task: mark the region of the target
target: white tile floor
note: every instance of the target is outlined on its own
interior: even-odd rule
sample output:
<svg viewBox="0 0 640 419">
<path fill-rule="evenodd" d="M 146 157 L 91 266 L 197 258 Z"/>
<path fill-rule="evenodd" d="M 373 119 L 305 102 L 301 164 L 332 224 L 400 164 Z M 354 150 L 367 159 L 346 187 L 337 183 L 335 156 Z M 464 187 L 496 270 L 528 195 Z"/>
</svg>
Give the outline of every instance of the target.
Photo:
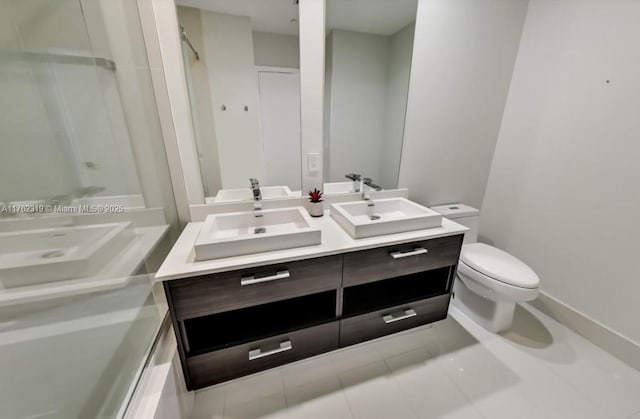
<svg viewBox="0 0 640 419">
<path fill-rule="evenodd" d="M 281 419 L 377 419 L 429 418 L 466 419 L 523 418 L 640 419 L 640 373 L 590 343 L 570 330 L 528 305 L 517 308 L 512 331 L 496 336 L 479 327 L 456 309 L 452 309 L 450 318 L 427 328 L 422 328 L 348 348 L 230 382 L 197 392 L 192 419 L 239 419 L 258 418 Z"/>
</svg>

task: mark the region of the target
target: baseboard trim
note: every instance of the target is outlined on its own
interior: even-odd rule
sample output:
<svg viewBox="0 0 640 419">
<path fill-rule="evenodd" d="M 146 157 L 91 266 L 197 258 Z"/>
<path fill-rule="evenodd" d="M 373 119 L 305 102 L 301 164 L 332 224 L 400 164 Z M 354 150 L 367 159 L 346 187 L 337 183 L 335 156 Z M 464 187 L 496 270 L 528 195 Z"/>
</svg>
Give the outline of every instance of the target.
<svg viewBox="0 0 640 419">
<path fill-rule="evenodd" d="M 561 323 L 630 366 L 640 371 L 640 344 L 635 342 L 564 303 L 545 293 L 542 291 L 537 299 L 529 303 L 534 307 Z"/>
</svg>

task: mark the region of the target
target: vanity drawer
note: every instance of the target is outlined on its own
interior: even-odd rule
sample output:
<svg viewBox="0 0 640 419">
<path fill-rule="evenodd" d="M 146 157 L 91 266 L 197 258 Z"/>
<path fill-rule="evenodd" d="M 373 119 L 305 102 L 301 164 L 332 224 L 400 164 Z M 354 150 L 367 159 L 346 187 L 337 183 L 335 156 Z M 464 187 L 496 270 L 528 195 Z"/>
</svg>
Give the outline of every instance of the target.
<svg viewBox="0 0 640 419">
<path fill-rule="evenodd" d="M 342 266 L 342 256 L 331 256 L 228 272 L 181 280 L 168 281 L 168 290 L 175 315 L 178 320 L 211 314 L 323 291 L 339 288 L 341 284 Z"/>
<path fill-rule="evenodd" d="M 190 389 L 196 389 L 232 379 L 333 350 L 338 348 L 339 332 L 339 321 L 329 323 L 257 341 L 228 348 L 205 354 L 187 358 L 187 363 L 190 380 Z"/>
<path fill-rule="evenodd" d="M 344 347 L 375 338 L 441 320 L 446 318 L 450 299 L 450 294 L 439 296 L 414 302 L 345 319 L 340 321 L 340 346 Z"/>
<path fill-rule="evenodd" d="M 355 285 L 393 277 L 400 276 L 457 264 L 463 240 L 463 235 L 452 236 L 362 251 L 344 254 L 343 279 L 343 286 Z"/>
</svg>

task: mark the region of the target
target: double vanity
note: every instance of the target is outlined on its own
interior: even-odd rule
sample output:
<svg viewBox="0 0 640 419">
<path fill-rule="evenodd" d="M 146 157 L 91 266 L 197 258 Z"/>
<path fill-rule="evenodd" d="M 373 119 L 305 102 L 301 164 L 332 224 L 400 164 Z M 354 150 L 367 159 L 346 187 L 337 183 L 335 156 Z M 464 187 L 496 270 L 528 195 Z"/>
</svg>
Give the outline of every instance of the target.
<svg viewBox="0 0 640 419">
<path fill-rule="evenodd" d="M 304 13 L 305 26 L 298 27 L 298 1 L 272 12 L 280 18 L 261 23 L 246 2 L 226 2 L 193 8 L 191 2 L 178 2 L 184 63 L 187 91 L 194 115 L 193 142 L 179 147 L 182 179 L 203 180 L 186 186 L 190 222 L 157 273 L 156 281 L 163 281 L 188 387 L 195 389 L 445 318 L 466 227 L 443 218 L 440 214 L 406 199 L 407 191 L 398 188 L 417 11 L 415 1 L 396 1 L 391 10 L 386 2 L 367 2 L 367 19 L 363 19 L 361 6 L 335 0 L 324 2 L 320 11 Z M 322 128 L 299 118 L 318 106 L 311 99 L 324 96 L 326 105 L 319 116 Z M 324 216 L 317 218 L 321 204 L 310 205 L 305 192 L 318 187 L 325 196 Z M 319 77 L 313 83 L 299 83 L 305 68 L 314 68 L 308 77 Z M 325 56 L 322 69 L 315 60 L 305 63 L 306 56 Z M 324 40 L 321 46 L 304 39 Z M 321 3 L 306 3 L 310 11 Z"/>
<path fill-rule="evenodd" d="M 446 318 L 456 268 L 466 228 L 445 218 L 438 213 L 403 198 L 376 199 L 373 206 L 363 201 L 333 203 L 322 218 L 310 218 L 302 206 L 265 210 L 256 218 L 252 212 L 209 214 L 204 221 L 189 223 L 155 277 L 164 284 L 188 389 L 197 389 L 245 375 Z M 256 226 L 265 229 L 256 234 Z"/>
</svg>

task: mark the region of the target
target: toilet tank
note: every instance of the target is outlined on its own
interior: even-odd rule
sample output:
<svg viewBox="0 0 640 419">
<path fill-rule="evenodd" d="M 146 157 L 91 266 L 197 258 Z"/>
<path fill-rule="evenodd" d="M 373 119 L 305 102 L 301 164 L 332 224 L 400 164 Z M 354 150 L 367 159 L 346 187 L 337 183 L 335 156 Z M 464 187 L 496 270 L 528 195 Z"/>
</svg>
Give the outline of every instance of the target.
<svg viewBox="0 0 640 419">
<path fill-rule="evenodd" d="M 445 205 L 433 206 L 431 209 L 441 214 L 445 217 L 470 229 L 465 234 L 464 243 L 473 243 L 477 242 L 478 230 L 479 210 L 475 208 L 462 204 L 449 204 Z"/>
</svg>

